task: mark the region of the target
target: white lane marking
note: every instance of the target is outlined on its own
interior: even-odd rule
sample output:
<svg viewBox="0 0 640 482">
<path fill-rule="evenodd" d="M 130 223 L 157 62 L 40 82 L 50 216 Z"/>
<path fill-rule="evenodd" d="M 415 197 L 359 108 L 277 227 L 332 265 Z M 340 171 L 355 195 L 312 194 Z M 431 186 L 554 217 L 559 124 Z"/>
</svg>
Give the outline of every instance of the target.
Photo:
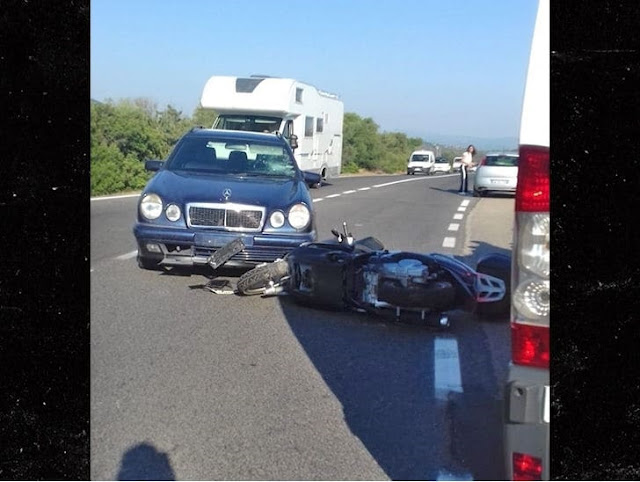
<svg viewBox="0 0 640 482">
<path fill-rule="evenodd" d="M 461 380 L 461 376 L 457 341 L 456 338 L 436 336 L 434 340 L 434 367 L 435 371 L 434 392 L 435 398 L 441 400 L 447 400 L 449 392 L 463 393 Z"/>
<path fill-rule="evenodd" d="M 90 272 L 94 272 L 95 271 L 92 267 L 90 270 Z"/>
<path fill-rule="evenodd" d="M 325 197 L 326 199 L 333 198 L 341 196 L 341 194 L 331 194 L 333 195 L 328 195 Z"/>
<path fill-rule="evenodd" d="M 442 245 L 443 247 L 454 248 L 456 244 L 456 238 L 452 237 L 445 237 Z"/>
<path fill-rule="evenodd" d="M 407 179 L 396 181 L 380 184 L 374 185 L 371 187 L 377 188 L 406 182 L 418 181 L 427 179 L 431 179 L 433 178 L 426 177 L 422 178 L 418 177 L 418 178 L 411 179 Z"/>
<path fill-rule="evenodd" d="M 359 188 L 358 191 L 366 191 L 371 189 L 371 187 L 362 187 L 364 188 Z"/>
<path fill-rule="evenodd" d="M 471 473 L 466 472 L 458 473 L 453 473 L 445 469 L 440 469 L 437 476 L 436 481 L 473 481 L 474 479 Z"/>
<path fill-rule="evenodd" d="M 448 228 L 449 231 L 458 231 L 460 225 L 457 223 L 451 223 Z"/>
<path fill-rule="evenodd" d="M 315 202 L 319 202 L 323 200 L 325 198 L 315 198 L 317 199 L 313 199 L 314 204 Z"/>
<path fill-rule="evenodd" d="M 464 216 L 464 215 L 460 213 L 456 213 L 455 215 L 454 213 L 453 219 L 458 220 L 462 220 Z"/>
<path fill-rule="evenodd" d="M 136 193 L 138 194 L 122 195 L 109 196 L 95 197 L 89 199 L 92 201 L 98 201 L 107 200 L 118 199 L 136 197 L 140 196 L 140 193 Z"/>
<path fill-rule="evenodd" d="M 114 259 L 123 260 L 129 259 L 135 257 L 138 253 L 138 251 L 136 250 L 131 252 L 115 257 L 117 258 Z"/>
<path fill-rule="evenodd" d="M 354 193 L 357 191 L 355 190 L 349 190 L 342 193 L 343 194 L 349 194 Z"/>
<path fill-rule="evenodd" d="M 465 206 L 459 206 L 457 210 L 462 212 L 466 211 L 467 207 Z"/>
<path fill-rule="evenodd" d="M 461 206 L 468 206 L 470 202 L 470 200 L 465 200 L 461 202 Z"/>
</svg>

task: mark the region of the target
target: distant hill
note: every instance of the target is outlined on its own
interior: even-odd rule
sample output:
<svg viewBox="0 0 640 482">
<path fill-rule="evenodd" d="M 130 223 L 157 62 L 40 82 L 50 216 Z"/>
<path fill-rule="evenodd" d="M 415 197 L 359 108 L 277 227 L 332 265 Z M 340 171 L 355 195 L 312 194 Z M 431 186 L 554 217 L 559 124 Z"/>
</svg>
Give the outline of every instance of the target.
<svg viewBox="0 0 640 482">
<path fill-rule="evenodd" d="M 518 146 L 518 137 L 501 137 L 497 138 L 467 137 L 459 135 L 451 135 L 432 133 L 427 134 L 423 133 L 408 134 L 408 135 L 422 138 L 426 142 L 433 144 L 439 144 L 444 147 L 445 146 L 462 148 L 466 148 L 469 144 L 473 144 L 480 151 L 485 151 L 503 150 L 508 151 L 517 150 Z"/>
</svg>

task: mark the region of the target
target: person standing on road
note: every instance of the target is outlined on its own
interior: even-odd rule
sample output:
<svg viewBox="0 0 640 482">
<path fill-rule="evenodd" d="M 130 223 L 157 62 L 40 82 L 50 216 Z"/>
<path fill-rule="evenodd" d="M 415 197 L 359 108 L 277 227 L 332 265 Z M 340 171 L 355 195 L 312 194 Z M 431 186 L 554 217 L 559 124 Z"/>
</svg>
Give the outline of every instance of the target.
<svg viewBox="0 0 640 482">
<path fill-rule="evenodd" d="M 463 153 L 461 162 L 460 177 L 460 185 L 459 194 L 464 195 L 468 195 L 468 169 L 472 166 L 473 160 L 473 156 L 476 151 L 474 145 L 469 145 L 465 152 Z"/>
</svg>

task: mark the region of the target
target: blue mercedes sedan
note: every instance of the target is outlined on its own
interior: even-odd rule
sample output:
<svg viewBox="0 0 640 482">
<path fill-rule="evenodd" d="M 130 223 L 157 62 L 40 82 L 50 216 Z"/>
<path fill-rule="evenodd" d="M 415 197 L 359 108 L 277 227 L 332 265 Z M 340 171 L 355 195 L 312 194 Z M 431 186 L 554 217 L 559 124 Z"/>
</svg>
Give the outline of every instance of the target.
<svg viewBox="0 0 640 482">
<path fill-rule="evenodd" d="M 240 251 L 236 250 L 225 266 L 247 268 L 282 257 L 302 243 L 316 240 L 316 234 L 313 207 L 308 185 L 320 183 L 318 174 L 300 171 L 289 145 L 280 135 L 262 133 L 194 128 L 181 138 L 165 161 L 146 161 L 145 169 L 157 172 L 140 195 L 136 222 L 133 230 L 138 246 L 138 265 L 145 269 L 159 269 L 163 267 L 206 265 L 217 250 L 234 244 L 243 247 Z"/>
</svg>

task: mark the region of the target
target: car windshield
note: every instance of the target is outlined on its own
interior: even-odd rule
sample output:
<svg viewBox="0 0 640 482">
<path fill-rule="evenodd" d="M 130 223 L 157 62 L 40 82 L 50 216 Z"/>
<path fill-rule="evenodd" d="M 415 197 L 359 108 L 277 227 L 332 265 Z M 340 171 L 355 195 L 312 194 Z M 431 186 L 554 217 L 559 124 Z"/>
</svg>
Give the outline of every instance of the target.
<svg viewBox="0 0 640 482">
<path fill-rule="evenodd" d="M 498 155 L 496 156 L 487 156 L 486 159 L 485 165 L 490 166 L 495 166 L 514 167 L 518 165 L 518 156 L 504 156 Z"/>
<path fill-rule="evenodd" d="M 436 163 L 442 163 L 444 164 L 449 162 L 445 159 L 440 159 L 440 158 L 435 160 Z"/>
<path fill-rule="evenodd" d="M 178 145 L 167 163 L 167 171 L 189 171 L 205 173 L 269 177 L 294 177 L 296 173 L 295 163 L 285 146 L 269 143 L 213 138 L 204 136 L 185 137 Z"/>
<path fill-rule="evenodd" d="M 413 155 L 412 157 L 412 161 L 415 162 L 429 161 L 429 156 L 427 155 Z"/>
<path fill-rule="evenodd" d="M 279 131 L 280 126 L 282 119 L 277 117 L 246 115 L 220 115 L 216 120 L 213 128 L 227 130 L 237 130 L 257 132 L 275 133 Z"/>
</svg>

